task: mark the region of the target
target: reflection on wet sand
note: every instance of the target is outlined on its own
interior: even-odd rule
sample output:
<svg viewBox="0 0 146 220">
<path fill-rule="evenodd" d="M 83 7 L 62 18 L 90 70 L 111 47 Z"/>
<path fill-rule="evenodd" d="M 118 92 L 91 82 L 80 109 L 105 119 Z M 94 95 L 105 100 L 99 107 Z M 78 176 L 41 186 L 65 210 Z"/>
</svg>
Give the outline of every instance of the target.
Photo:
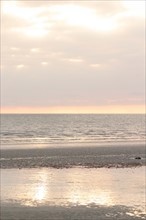
<svg viewBox="0 0 146 220">
<path fill-rule="evenodd" d="M 88 192 L 88 194 L 84 192 L 79 192 L 81 191 L 74 193 L 73 193 L 70 198 L 69 202 L 74 203 L 72 204 L 85 205 L 87 206 L 91 204 L 102 205 L 113 205 L 113 202 L 112 204 L 111 199 L 108 193 L 100 192 L 97 194 L 89 194 Z"/>
<path fill-rule="evenodd" d="M 47 182 L 48 178 L 47 178 L 48 176 L 46 171 L 44 170 L 45 171 L 41 172 L 39 177 L 40 179 L 38 185 L 35 189 L 34 196 L 34 200 L 39 202 L 41 203 L 44 199 L 45 201 L 45 199 L 47 195 Z"/>
<path fill-rule="evenodd" d="M 55 170 L 50 169 L 50 170 L 43 169 L 39 170 L 38 174 L 33 173 L 31 176 L 32 180 L 32 184 L 26 186 L 28 189 L 26 193 L 24 186 L 19 185 L 20 189 L 19 190 L 22 194 L 14 198 L 19 200 L 24 205 L 30 206 L 34 206 L 37 204 L 43 204 L 47 203 L 59 206 L 78 205 L 85 205 L 87 206 L 91 204 L 100 205 L 114 205 L 113 199 L 109 189 L 102 189 L 101 185 L 102 183 L 100 178 L 97 182 L 96 177 L 89 186 L 90 180 L 87 175 L 89 174 L 86 169 L 86 175 L 81 175 L 75 172 L 72 168 L 70 173 L 69 170 L 62 170 L 53 175 Z"/>
<path fill-rule="evenodd" d="M 133 207 L 133 211 L 131 214 L 129 211 L 129 216 L 132 215 L 138 216 L 139 211 L 144 214 L 145 206 L 145 197 L 144 199 L 145 191 L 145 184 L 144 175 L 145 167 L 140 168 L 132 169 L 129 168 L 125 169 L 91 169 L 75 168 L 58 170 L 56 169 L 46 169 L 2 170 L 1 174 L 2 176 L 2 181 L 1 185 L 2 189 L 2 202 L 16 202 L 22 205 L 29 206 L 39 206 L 43 205 L 54 206 L 60 206 L 64 207 L 69 206 L 78 206 L 82 205 L 87 207 L 96 206 L 110 206 L 121 205 L 131 207 Z M 138 212 L 135 207 L 138 207 Z"/>
</svg>

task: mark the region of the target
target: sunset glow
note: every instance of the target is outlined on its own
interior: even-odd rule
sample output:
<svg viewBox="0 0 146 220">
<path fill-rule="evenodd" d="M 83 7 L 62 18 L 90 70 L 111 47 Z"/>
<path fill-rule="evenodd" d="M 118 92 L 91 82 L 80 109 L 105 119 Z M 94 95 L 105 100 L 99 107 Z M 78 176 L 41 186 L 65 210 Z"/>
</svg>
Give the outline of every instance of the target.
<svg viewBox="0 0 146 220">
<path fill-rule="evenodd" d="M 84 114 L 89 113 L 94 114 L 98 113 L 103 114 L 107 113 L 112 114 L 119 113 L 123 114 L 124 113 L 140 113 L 144 114 L 145 113 L 145 109 L 143 105 L 137 106 L 138 105 L 132 106 L 127 105 L 125 106 L 101 106 L 97 107 L 93 106 L 68 106 L 64 107 L 60 106 L 42 107 L 41 108 L 39 107 L 36 108 L 32 107 L 18 107 L 2 108 L 1 112 L 4 113 L 42 113 L 46 114 L 53 113 L 59 113 L 64 114 L 68 113 L 75 114 L 82 113 Z"/>
<path fill-rule="evenodd" d="M 68 2 L 52 1 L 2 1 L 2 26 L 1 24 L 2 41 L 1 86 L 1 112 L 6 113 L 110 113 L 144 113 L 145 109 L 144 105 L 145 99 L 145 75 L 144 71 L 145 67 L 144 54 L 145 40 L 145 1 L 123 1 Z"/>
</svg>

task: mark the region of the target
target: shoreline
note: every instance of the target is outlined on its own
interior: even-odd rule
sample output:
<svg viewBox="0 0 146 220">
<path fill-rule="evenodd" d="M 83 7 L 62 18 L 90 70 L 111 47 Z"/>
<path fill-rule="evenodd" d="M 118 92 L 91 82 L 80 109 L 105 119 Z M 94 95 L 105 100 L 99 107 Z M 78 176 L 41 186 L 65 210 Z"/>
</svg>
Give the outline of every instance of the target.
<svg viewBox="0 0 146 220">
<path fill-rule="evenodd" d="M 133 143 L 129 144 L 121 144 L 98 146 L 88 146 L 60 147 L 49 148 L 13 149 L 2 149 L 1 154 L 0 167 L 3 169 L 20 168 L 18 169 L 27 168 L 33 168 L 50 167 L 59 169 L 60 168 L 84 167 L 85 168 L 100 168 L 102 167 L 109 168 L 113 167 L 118 168 L 134 167 L 141 166 L 146 166 L 146 148 L 145 144 L 137 144 Z"/>
<path fill-rule="evenodd" d="M 146 146 L 146 141 L 122 141 L 114 142 L 108 141 L 110 142 L 104 141 L 106 142 L 101 141 L 103 142 L 78 142 L 72 143 L 74 142 L 66 143 L 21 143 L 9 144 L 5 143 L 1 144 L 0 149 L 3 150 L 18 150 L 33 149 L 50 149 L 55 148 L 59 149 L 68 148 L 74 148 L 85 147 L 83 148 L 90 147 L 108 147 L 128 146 Z"/>
</svg>

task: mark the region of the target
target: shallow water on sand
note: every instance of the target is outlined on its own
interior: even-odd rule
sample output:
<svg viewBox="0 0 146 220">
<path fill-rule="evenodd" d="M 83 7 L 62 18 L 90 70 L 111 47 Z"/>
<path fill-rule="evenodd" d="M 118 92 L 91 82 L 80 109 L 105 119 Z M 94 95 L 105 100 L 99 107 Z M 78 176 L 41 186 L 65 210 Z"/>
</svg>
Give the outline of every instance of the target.
<svg viewBox="0 0 146 220">
<path fill-rule="evenodd" d="M 143 219 L 145 214 L 145 189 L 146 185 L 145 180 L 145 167 L 136 168 L 116 169 L 115 168 L 109 169 L 102 168 L 100 169 L 89 169 L 77 167 L 78 168 L 62 169 L 45 168 L 39 169 L 24 169 L 20 170 L 16 169 L 5 170 L 1 170 L 1 200 L 2 204 L 17 204 L 27 207 L 45 206 L 66 207 L 71 207 L 84 206 L 89 208 L 97 206 L 111 208 L 117 206 L 123 206 L 127 207 L 126 214 L 128 216 L 134 216 Z"/>
</svg>

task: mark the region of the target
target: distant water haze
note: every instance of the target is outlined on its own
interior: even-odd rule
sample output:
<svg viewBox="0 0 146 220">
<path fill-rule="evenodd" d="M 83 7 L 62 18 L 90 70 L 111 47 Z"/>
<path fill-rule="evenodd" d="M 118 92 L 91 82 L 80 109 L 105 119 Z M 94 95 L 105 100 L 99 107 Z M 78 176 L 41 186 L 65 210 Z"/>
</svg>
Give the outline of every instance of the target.
<svg viewBox="0 0 146 220">
<path fill-rule="evenodd" d="M 86 144 L 94 144 L 109 143 L 113 144 L 114 143 L 137 142 L 141 143 L 145 141 L 145 116 L 142 114 L 131 114 L 127 115 L 123 114 L 116 115 L 108 114 L 74 114 L 76 115 L 70 114 L 33 114 L 21 114 L 15 115 L 11 114 L 1 115 L 1 142 L 2 148 L 15 146 L 15 149 L 19 145 L 36 145 L 46 145 L 46 146 L 59 144 L 60 145 L 72 144 L 75 145 L 80 144 L 84 146 Z"/>
</svg>

